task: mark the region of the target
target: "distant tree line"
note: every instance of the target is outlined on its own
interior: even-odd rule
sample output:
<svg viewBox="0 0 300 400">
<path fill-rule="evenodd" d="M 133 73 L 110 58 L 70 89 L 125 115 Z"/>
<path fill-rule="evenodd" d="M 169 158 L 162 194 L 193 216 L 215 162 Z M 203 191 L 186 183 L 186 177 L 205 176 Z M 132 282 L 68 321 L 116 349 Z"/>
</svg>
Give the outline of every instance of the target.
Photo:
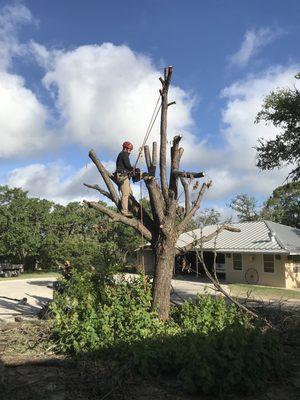
<svg viewBox="0 0 300 400">
<path fill-rule="evenodd" d="M 278 187 L 274 190 L 272 194 L 264 203 L 260 204 L 256 198 L 247 194 L 238 194 L 232 199 L 228 205 L 234 211 L 239 222 L 247 222 L 263 220 L 268 220 L 293 227 L 300 228 L 300 181 L 294 181 Z M 226 219 L 222 218 L 221 213 L 214 208 L 206 208 L 199 212 L 193 222 L 197 227 L 232 222 L 233 218 L 229 217 Z"/>
<path fill-rule="evenodd" d="M 263 220 L 268 220 L 290 226 L 300 228 L 300 181 L 295 181 L 276 188 L 266 202 L 261 205 L 259 205 L 257 200 L 253 197 L 246 194 L 239 194 L 233 199 L 229 205 L 236 213 L 240 222 Z"/>
<path fill-rule="evenodd" d="M 73 265 L 83 268 L 109 261 L 111 263 L 124 263 L 127 254 L 132 252 L 138 247 L 140 240 L 132 229 L 121 224 L 111 222 L 104 216 L 78 202 L 72 202 L 64 206 L 48 200 L 28 197 L 28 193 L 20 188 L 10 188 L 6 186 L 0 186 L 0 259 L 24 264 L 27 269 L 39 268 L 43 269 L 56 268 L 69 259 Z"/>
<path fill-rule="evenodd" d="M 140 243 L 140 238 L 131 228 L 119 223 L 109 221 L 106 216 L 78 202 L 71 202 L 64 206 L 48 200 L 28 197 L 28 193 L 20 188 L 10 188 L 6 186 L 0 186 L 0 261 L 7 260 L 12 262 L 24 264 L 26 269 L 56 269 L 68 260 L 78 268 L 83 268 L 104 263 L 125 265 L 127 256 L 133 256 Z M 264 204 L 260 205 L 256 199 L 246 194 L 238 194 L 229 205 L 235 212 L 240 222 L 261 220 L 265 219 L 295 227 L 300 228 L 300 181 L 278 187 Z M 196 227 L 221 223 L 221 213 L 213 208 L 207 208 L 197 215 L 190 223 L 186 230 L 196 229 Z M 142 202 L 145 208 L 149 207 L 148 201 L 144 198 Z"/>
<path fill-rule="evenodd" d="M 300 92 L 295 86 L 293 89 L 289 88 L 278 89 L 273 91 L 265 97 L 261 110 L 258 114 L 255 122 L 259 123 L 264 121 L 266 125 L 271 124 L 278 130 L 274 139 L 266 140 L 261 138 L 257 147 L 257 166 L 263 170 L 270 170 L 276 168 L 280 168 L 285 165 L 290 166 L 292 169 L 287 177 L 295 181 L 299 181 L 300 177 Z M 295 75 L 295 79 L 300 79 L 300 72 Z"/>
</svg>

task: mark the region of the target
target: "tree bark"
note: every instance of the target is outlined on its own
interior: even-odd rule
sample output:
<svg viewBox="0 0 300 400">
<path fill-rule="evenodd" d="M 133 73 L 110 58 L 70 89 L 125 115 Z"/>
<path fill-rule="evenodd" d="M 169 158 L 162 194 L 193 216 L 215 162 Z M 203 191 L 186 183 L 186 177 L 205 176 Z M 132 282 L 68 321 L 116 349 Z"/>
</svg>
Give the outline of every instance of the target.
<svg viewBox="0 0 300 400">
<path fill-rule="evenodd" d="M 162 84 L 162 88 L 160 92 L 161 94 L 161 114 L 160 137 L 160 172 L 161 186 L 162 192 L 166 205 L 168 204 L 168 196 L 167 173 L 167 158 L 166 154 L 167 144 L 167 122 L 168 100 L 168 94 L 169 86 L 172 74 L 172 67 L 164 68 L 164 80 L 160 78 Z"/>
<path fill-rule="evenodd" d="M 153 310 L 157 309 L 160 319 L 165 320 L 169 319 L 170 303 L 170 295 L 171 283 L 175 258 L 175 239 L 165 238 L 155 243 L 155 246 L 153 246 L 153 252 L 155 256 L 155 272 L 153 286 L 152 311 Z"/>
</svg>

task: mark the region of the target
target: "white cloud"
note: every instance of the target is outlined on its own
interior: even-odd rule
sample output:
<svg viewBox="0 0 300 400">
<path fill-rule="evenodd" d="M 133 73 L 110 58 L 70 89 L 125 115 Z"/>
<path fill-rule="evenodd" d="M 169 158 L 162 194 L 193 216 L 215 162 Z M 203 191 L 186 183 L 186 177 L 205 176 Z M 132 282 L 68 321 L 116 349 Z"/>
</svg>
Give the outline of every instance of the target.
<svg viewBox="0 0 300 400">
<path fill-rule="evenodd" d="M 111 202 L 105 197 L 100 195 L 98 191 L 85 187 L 83 183 L 93 184 L 97 184 L 104 189 L 107 190 L 105 185 L 99 173 L 93 163 L 89 163 L 76 171 L 72 167 L 61 162 L 55 162 L 47 164 L 31 164 L 22 168 L 17 168 L 9 172 L 6 178 L 6 184 L 11 187 L 20 187 L 24 190 L 28 191 L 30 197 L 46 198 L 60 204 L 66 204 L 72 201 L 92 200 L 96 201 L 100 199 L 110 204 Z M 131 184 L 135 198 L 140 199 L 140 189 L 139 184 Z M 102 162 L 106 169 L 110 171 L 114 170 L 115 163 L 112 161 Z M 145 198 L 147 190 L 143 190 L 142 194 Z"/>
<path fill-rule="evenodd" d="M 245 34 L 242 44 L 239 50 L 229 58 L 231 65 L 235 65 L 241 68 L 245 67 L 249 62 L 252 57 L 258 53 L 260 49 L 268 44 L 281 34 L 282 32 L 278 30 L 274 31 L 269 28 L 261 28 L 256 30 L 254 29 L 248 30 Z"/>
<path fill-rule="evenodd" d="M 238 193 L 248 193 L 252 195 L 264 197 L 269 196 L 276 186 L 282 184 L 289 170 L 285 169 L 270 171 L 259 171 L 255 164 L 255 146 L 259 137 L 272 138 L 276 132 L 273 127 L 254 124 L 254 119 L 261 106 L 264 96 L 276 87 L 293 86 L 293 77 L 298 68 L 294 67 L 280 67 L 271 69 L 257 77 L 251 76 L 240 82 L 236 82 L 223 90 L 222 94 L 227 102 L 223 112 L 223 146 L 210 149 L 207 144 L 203 142 L 203 151 L 206 151 L 206 159 L 201 156 L 196 144 L 196 140 L 190 132 L 184 137 L 184 141 L 189 141 L 187 148 L 192 150 L 187 155 L 187 160 L 195 166 L 201 161 L 201 166 L 207 171 L 207 178 L 212 179 L 213 185 L 206 195 L 205 200 L 214 204 L 218 201 L 228 201 Z M 77 171 L 63 165 L 55 163 L 46 165 L 34 165 L 12 171 L 9 175 L 7 182 L 11 185 L 20 186 L 29 190 L 32 195 L 49 198 L 61 203 L 65 203 L 72 200 L 93 199 L 98 198 L 97 193 L 82 186 L 83 182 L 92 183 L 99 183 L 99 175 L 92 164 Z M 108 133 L 102 145 L 109 149 L 111 145 Z M 113 162 L 109 162 L 106 167 L 112 172 L 115 167 Z M 139 187 L 133 187 L 137 197 L 139 197 Z M 99 154 L 106 154 L 102 148 Z"/>
<path fill-rule="evenodd" d="M 46 125 L 48 110 L 38 100 L 35 94 L 26 87 L 26 83 L 22 77 L 9 72 L 13 57 L 27 54 L 27 46 L 20 43 L 18 37 L 18 28 L 25 23 L 34 23 L 34 20 L 29 10 L 21 4 L 17 4 L 4 6 L 0 12 L 0 101 L 1 105 L 0 110 L 0 138 L 1 142 L 0 153 L 0 158 L 23 157 L 39 152 L 49 146 L 50 142 L 50 133 L 46 130 Z"/>
<path fill-rule="evenodd" d="M 226 198 L 229 194 L 235 192 L 238 188 L 240 184 L 239 179 L 231 172 L 230 168 L 226 169 L 221 164 L 219 168 L 215 167 L 215 169 L 208 170 L 207 177 L 212 180 L 212 186 L 207 192 L 205 198 L 208 200 L 213 200 L 213 201 Z"/>
<path fill-rule="evenodd" d="M 0 12 L 0 68 L 5 69 L 10 66 L 12 57 L 15 55 L 22 55 L 26 50 L 25 46 L 20 43 L 18 39 L 18 30 L 22 25 L 35 23 L 35 22 L 29 9 L 25 6 L 19 3 L 13 4 L 8 4 L 3 7 Z"/>
<path fill-rule="evenodd" d="M 110 43 L 99 45 L 82 46 L 70 51 L 63 51 L 52 53 L 51 66 L 43 80 L 45 85 L 56 98 L 57 106 L 65 125 L 65 130 L 70 140 L 74 140 L 84 147 L 99 147 L 102 154 L 111 155 L 116 153 L 120 148 L 122 141 L 129 140 L 134 143 L 136 150 L 141 145 L 151 116 L 154 108 L 160 86 L 159 78 L 160 74 L 148 57 L 134 52 L 127 46 L 116 46 Z M 192 157 L 195 153 L 195 145 L 200 151 L 203 147 L 191 133 L 194 122 L 191 115 L 191 111 L 195 101 L 193 96 L 176 86 L 172 86 L 170 90 L 170 101 L 176 101 L 176 105 L 170 108 L 168 125 L 169 141 L 175 134 L 183 133 L 186 146 L 186 152 Z M 49 54 L 45 53 L 44 49 L 38 48 L 37 52 L 42 64 L 49 64 Z M 159 138 L 159 116 L 149 139 L 149 143 Z"/>
<path fill-rule="evenodd" d="M 69 50 L 62 49 L 51 50 L 33 41 L 23 45 L 18 38 L 18 25 L 35 22 L 27 7 L 19 5 L 5 7 L 0 14 L 0 99 L 2 106 L 0 110 L 0 136 L 1 142 L 0 157 L 25 156 L 38 153 L 57 141 L 45 126 L 53 112 L 40 103 L 34 92 L 28 89 L 23 78 L 8 72 L 14 56 L 35 56 L 35 61 L 45 69 L 44 84 L 53 98 L 60 120 L 62 143 L 78 143 L 83 148 L 96 147 L 97 152 L 106 159 L 117 153 L 124 139 L 134 142 L 136 152 L 142 141 L 158 95 L 160 72 L 150 58 L 135 52 L 125 45 L 117 46 L 110 43 L 82 46 Z M 195 96 L 177 86 L 171 85 L 170 101 L 175 100 L 177 104 L 169 109 L 168 132 L 170 141 L 175 134 L 183 134 L 182 145 L 185 149 L 182 168 L 204 168 L 213 181 L 213 186 L 206 197 L 210 202 L 231 197 L 236 193 L 245 192 L 267 196 L 287 175 L 286 170 L 265 172 L 260 172 L 255 165 L 255 146 L 259 137 L 270 138 L 275 136 L 276 131 L 272 126 L 254 125 L 254 119 L 261 107 L 264 96 L 277 87 L 293 86 L 293 78 L 299 66 L 270 68 L 258 76 L 249 76 L 243 81 L 236 82 L 224 89 L 222 95 L 226 102 L 222 114 L 222 145 L 216 144 L 213 149 L 205 139 L 201 140 L 192 133 L 195 123 L 192 117 L 192 110 L 195 104 Z M 85 181 L 94 183 L 100 180 L 96 170 L 91 164 L 77 171 L 56 161 L 51 164 L 32 164 L 20 169 L 15 169 L 8 175 L 7 182 L 11 185 L 20 186 L 30 191 L 32 195 L 49 198 L 61 203 L 86 198 L 95 198 L 95 194 L 81 185 Z M 280 33 L 267 29 L 247 31 L 242 48 L 232 58 L 232 63 L 244 67 L 255 53 Z M 159 116 L 148 142 L 159 139 Z M 114 165 L 109 164 L 109 169 L 114 171 Z M 137 197 L 139 188 L 134 187 Z"/>
<path fill-rule="evenodd" d="M 6 184 L 12 187 L 20 187 L 24 190 L 28 190 L 31 197 L 36 197 L 45 198 L 61 204 L 65 204 L 71 201 L 80 201 L 84 199 L 91 199 L 97 197 L 97 194 L 83 186 L 83 182 L 90 183 L 95 183 L 99 180 L 96 169 L 90 164 L 74 172 L 70 166 L 57 162 L 47 164 L 32 164 L 22 168 L 16 168 L 9 173 L 6 180 Z"/>
<path fill-rule="evenodd" d="M 280 66 L 271 68 L 256 76 L 250 75 L 247 79 L 233 83 L 222 91 L 222 97 L 227 101 L 222 113 L 222 131 L 223 139 L 222 156 L 216 160 L 217 167 L 208 169 L 209 175 L 213 181 L 213 186 L 206 197 L 213 201 L 220 199 L 228 199 L 239 193 L 248 193 L 255 196 L 268 197 L 277 186 L 282 185 L 290 169 L 287 167 L 270 171 L 260 171 L 255 164 L 256 152 L 255 147 L 259 138 L 270 139 L 274 138 L 279 131 L 273 125 L 255 124 L 255 118 L 262 106 L 264 97 L 276 88 L 289 87 L 299 84 L 294 78 L 295 73 L 300 69 L 299 65 L 284 67 Z"/>
<path fill-rule="evenodd" d="M 236 82 L 222 91 L 222 96 L 228 101 L 222 112 L 223 132 L 223 136 L 227 144 L 227 152 L 230 154 L 225 156 L 232 168 L 237 169 L 241 172 L 244 171 L 253 172 L 257 169 L 255 165 L 255 158 L 256 152 L 254 148 L 257 144 L 258 138 L 273 139 L 279 131 L 272 125 L 265 125 L 264 123 L 256 124 L 254 122 L 257 114 L 260 110 L 262 106 L 264 97 L 276 88 L 291 87 L 298 84 L 294 77 L 296 71 L 300 69 L 300 66 L 296 66 L 270 68 L 259 76 L 250 76 L 246 79 L 242 81 Z"/>
<path fill-rule="evenodd" d="M 50 143 L 50 138 L 45 128 L 47 116 L 47 110 L 37 99 L 33 92 L 26 88 L 23 79 L 19 76 L 0 71 L 0 138 L 1 142 L 0 151 L 0 158 L 7 158 L 17 156 L 26 156 L 40 151 L 46 148 Z"/>
</svg>

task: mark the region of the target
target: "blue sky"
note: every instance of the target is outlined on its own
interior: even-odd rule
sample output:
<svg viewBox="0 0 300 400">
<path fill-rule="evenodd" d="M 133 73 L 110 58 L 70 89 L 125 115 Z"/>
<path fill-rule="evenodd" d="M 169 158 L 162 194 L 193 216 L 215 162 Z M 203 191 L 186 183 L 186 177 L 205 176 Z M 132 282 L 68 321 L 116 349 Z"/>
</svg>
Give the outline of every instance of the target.
<svg viewBox="0 0 300 400">
<path fill-rule="evenodd" d="M 180 132 L 184 135 L 185 154 L 183 160 L 185 168 L 205 169 L 214 183 L 204 205 L 214 207 L 227 214 L 225 206 L 236 193 L 250 193 L 262 201 L 285 179 L 288 169 L 260 173 L 255 166 L 255 152 L 253 148 L 259 137 L 272 138 L 277 132 L 271 127 L 254 125 L 253 121 L 265 95 L 274 88 L 291 86 L 297 83 L 293 77 L 300 68 L 299 44 L 300 30 L 300 3 L 296 1 L 178 1 L 50 1 L 25 0 L 16 2 L 0 2 L 0 101 L 5 105 L 0 113 L 0 133 L 3 145 L 0 151 L 1 183 L 23 187 L 34 196 L 45 197 L 61 202 L 91 198 L 92 194 L 82 187 L 82 181 L 94 182 L 98 178 L 87 157 L 88 148 L 94 147 L 110 169 L 123 140 L 130 139 L 137 147 L 141 142 L 157 96 L 159 74 L 165 65 L 174 65 L 173 88 L 169 96 L 178 103 L 170 113 L 169 138 Z M 153 130 L 153 140 L 158 134 L 158 125 Z"/>
</svg>

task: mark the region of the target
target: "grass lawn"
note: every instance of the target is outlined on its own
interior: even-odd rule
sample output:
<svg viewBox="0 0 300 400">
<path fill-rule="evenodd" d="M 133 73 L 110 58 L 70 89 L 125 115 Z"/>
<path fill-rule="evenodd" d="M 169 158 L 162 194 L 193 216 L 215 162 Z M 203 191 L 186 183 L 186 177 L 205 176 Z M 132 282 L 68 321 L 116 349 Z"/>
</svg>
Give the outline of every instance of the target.
<svg viewBox="0 0 300 400">
<path fill-rule="evenodd" d="M 265 299 L 269 300 L 274 299 L 274 300 L 285 299 L 300 299 L 300 290 L 294 290 L 290 289 L 278 288 L 264 286 L 244 284 L 227 284 L 232 294 L 236 296 L 245 297 L 250 296 L 248 297 L 259 299 Z"/>
<path fill-rule="evenodd" d="M 32 272 L 28 273 L 26 272 L 18 276 L 8 278 L 0 277 L 0 282 L 4 281 L 13 280 L 18 280 L 34 278 L 54 277 L 58 277 L 60 274 L 56 272 L 52 271 L 47 272 L 43 271 L 34 271 L 36 272 Z"/>
</svg>

